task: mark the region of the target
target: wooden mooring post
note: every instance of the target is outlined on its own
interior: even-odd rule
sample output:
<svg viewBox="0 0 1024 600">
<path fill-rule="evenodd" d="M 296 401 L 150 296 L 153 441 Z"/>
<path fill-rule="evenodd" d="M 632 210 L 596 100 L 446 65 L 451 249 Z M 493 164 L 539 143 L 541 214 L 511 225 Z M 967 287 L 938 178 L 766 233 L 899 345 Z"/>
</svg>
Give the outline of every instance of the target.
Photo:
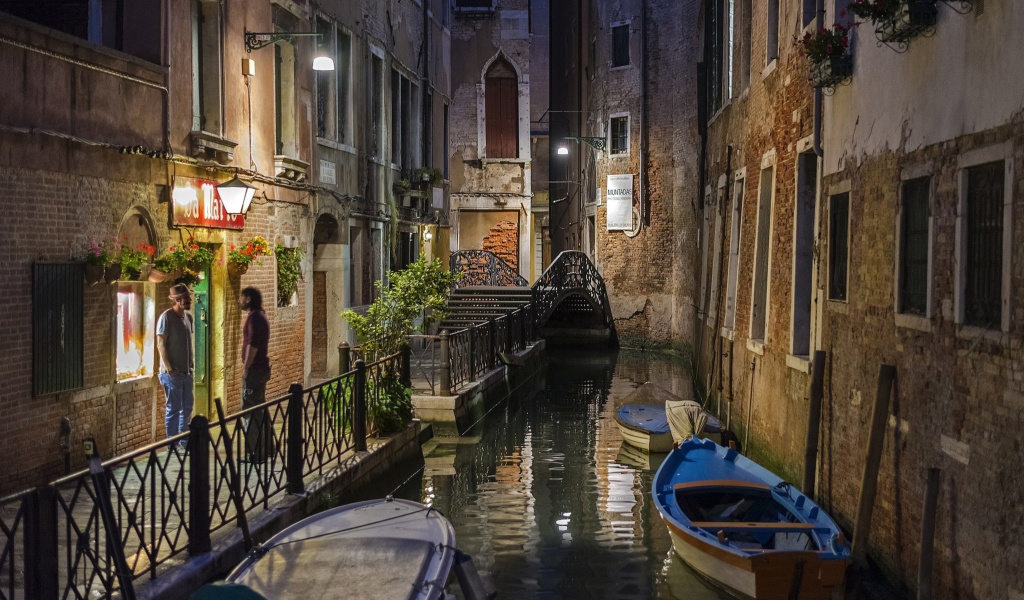
<svg viewBox="0 0 1024 600">
<path fill-rule="evenodd" d="M 822 398 L 823 400 L 823 382 L 826 358 L 826 352 L 819 350 L 813 354 L 812 372 L 806 440 L 804 469 L 803 480 L 801 490 L 812 501 L 815 497 L 816 470 L 817 464 L 817 450 L 819 438 Z"/>
<path fill-rule="evenodd" d="M 857 597 L 860 584 L 861 574 L 866 563 L 867 549 L 875 498 L 877 491 L 877 481 L 884 441 L 884 436 L 890 398 L 896 374 L 894 365 L 881 364 L 879 372 L 875 400 L 873 405 L 866 448 L 866 457 L 853 535 L 851 551 L 853 562 L 853 568 L 847 580 L 846 599 L 851 600 Z"/>
<path fill-rule="evenodd" d="M 930 467 L 927 471 L 927 479 L 922 516 L 922 520 L 918 577 L 918 600 L 930 600 L 933 596 L 933 566 L 935 526 L 937 507 L 937 502 L 940 485 L 940 469 Z"/>
</svg>

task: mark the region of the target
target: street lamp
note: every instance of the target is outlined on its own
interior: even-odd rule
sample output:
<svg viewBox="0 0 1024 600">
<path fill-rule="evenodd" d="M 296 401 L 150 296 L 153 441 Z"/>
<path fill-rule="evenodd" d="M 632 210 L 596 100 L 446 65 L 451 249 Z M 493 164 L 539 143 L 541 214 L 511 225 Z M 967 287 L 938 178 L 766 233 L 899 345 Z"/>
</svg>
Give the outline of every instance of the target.
<svg viewBox="0 0 1024 600">
<path fill-rule="evenodd" d="M 606 140 L 602 137 L 588 137 L 566 136 L 563 139 L 586 143 L 597 150 L 601 151 L 605 150 L 606 144 Z M 563 156 L 569 154 L 569 149 L 563 145 L 557 148 L 557 155 Z"/>
<path fill-rule="evenodd" d="M 247 52 L 267 46 L 282 40 L 290 40 L 297 37 L 322 37 L 320 33 L 263 32 L 250 32 L 245 29 L 245 46 Z M 313 69 L 319 71 L 331 71 L 335 69 L 333 60 L 328 56 L 324 50 L 319 50 L 312 64 Z"/>
<path fill-rule="evenodd" d="M 226 213 L 233 216 L 244 215 L 248 210 L 254 195 L 256 188 L 248 185 L 237 177 L 237 175 L 226 182 L 217 185 L 216 188 Z"/>
</svg>

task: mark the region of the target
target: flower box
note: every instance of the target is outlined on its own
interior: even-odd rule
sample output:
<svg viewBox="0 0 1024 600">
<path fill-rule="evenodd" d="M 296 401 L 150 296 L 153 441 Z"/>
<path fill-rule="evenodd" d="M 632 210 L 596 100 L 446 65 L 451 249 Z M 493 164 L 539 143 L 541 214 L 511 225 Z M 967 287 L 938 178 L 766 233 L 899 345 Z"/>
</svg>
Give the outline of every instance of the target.
<svg viewBox="0 0 1024 600">
<path fill-rule="evenodd" d="M 934 0 L 909 0 L 903 2 L 895 13 L 877 22 L 875 31 L 877 39 L 881 42 L 887 44 L 894 43 L 904 48 L 911 38 L 931 32 L 936 22 L 937 10 Z"/>
<path fill-rule="evenodd" d="M 831 56 L 820 62 L 812 63 L 809 78 L 813 86 L 817 88 L 833 88 L 848 78 L 852 76 L 852 55 L 847 54 L 836 56 Z"/>
</svg>

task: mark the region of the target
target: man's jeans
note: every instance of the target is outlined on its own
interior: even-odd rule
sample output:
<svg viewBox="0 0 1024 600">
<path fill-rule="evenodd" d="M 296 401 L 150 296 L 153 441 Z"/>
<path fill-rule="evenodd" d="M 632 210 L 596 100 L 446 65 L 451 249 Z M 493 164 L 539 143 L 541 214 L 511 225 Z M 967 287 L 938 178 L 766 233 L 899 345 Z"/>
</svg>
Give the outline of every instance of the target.
<svg viewBox="0 0 1024 600">
<path fill-rule="evenodd" d="M 189 423 L 194 403 L 194 378 L 193 374 L 176 373 L 172 375 L 168 373 L 160 373 L 159 379 L 164 389 L 166 397 L 165 425 L 167 436 L 170 437 L 189 430 Z"/>
<path fill-rule="evenodd" d="M 254 412 L 250 417 L 244 420 L 247 459 L 256 462 L 262 462 L 275 452 L 272 424 L 267 410 L 263 409 Z M 271 375 L 270 368 L 264 369 L 249 369 L 247 376 L 242 381 L 242 399 L 241 406 L 243 410 L 260 405 L 265 402 L 266 387 Z"/>
</svg>

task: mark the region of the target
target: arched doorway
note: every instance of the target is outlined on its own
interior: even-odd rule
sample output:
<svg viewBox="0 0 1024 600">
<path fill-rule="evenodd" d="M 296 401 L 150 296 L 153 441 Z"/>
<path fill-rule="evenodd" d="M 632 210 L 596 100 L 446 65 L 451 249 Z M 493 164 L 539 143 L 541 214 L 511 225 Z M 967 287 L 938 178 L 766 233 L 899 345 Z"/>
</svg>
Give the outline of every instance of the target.
<svg viewBox="0 0 1024 600">
<path fill-rule="evenodd" d="M 313 248 L 313 272 L 310 355 L 310 377 L 316 379 L 325 378 L 338 373 L 337 347 L 341 340 L 340 313 L 343 305 L 344 263 L 342 249 L 341 230 L 338 219 L 328 213 L 318 217 L 314 231 Z"/>
</svg>

